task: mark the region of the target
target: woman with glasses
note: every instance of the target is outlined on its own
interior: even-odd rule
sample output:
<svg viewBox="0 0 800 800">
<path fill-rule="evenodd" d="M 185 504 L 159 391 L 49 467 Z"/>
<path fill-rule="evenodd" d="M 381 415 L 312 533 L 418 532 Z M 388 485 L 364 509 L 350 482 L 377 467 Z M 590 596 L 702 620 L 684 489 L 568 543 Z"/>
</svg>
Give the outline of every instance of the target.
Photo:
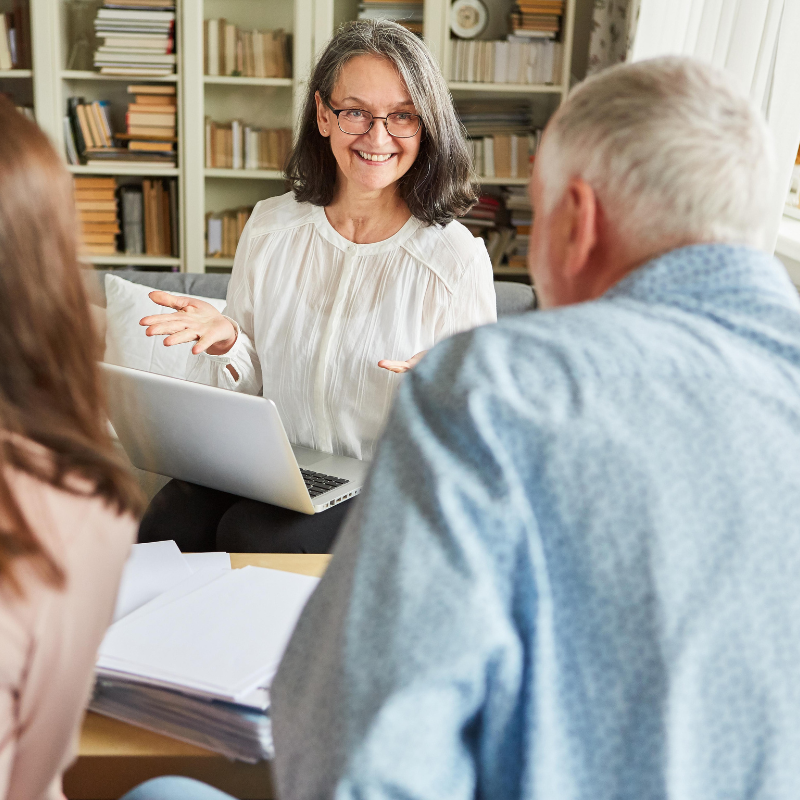
<svg viewBox="0 0 800 800">
<path fill-rule="evenodd" d="M 343 26 L 326 47 L 313 71 L 295 145 L 286 170 L 293 191 L 257 204 L 237 247 L 224 316 L 204 302 L 154 291 L 152 299 L 176 312 L 142 319 L 148 335 L 165 335 L 165 346 L 196 340 L 188 379 L 273 399 L 292 442 L 318 450 L 369 460 L 385 423 L 401 373 L 411 368 L 436 342 L 455 333 L 497 319 L 492 271 L 484 244 L 453 218 L 463 215 L 476 201 L 467 146 L 442 73 L 421 40 L 394 22 L 360 21 Z M 174 480 L 153 501 L 140 529 L 140 541 L 174 538 L 184 550 L 328 552 L 349 501 L 313 517 Z"/>
</svg>

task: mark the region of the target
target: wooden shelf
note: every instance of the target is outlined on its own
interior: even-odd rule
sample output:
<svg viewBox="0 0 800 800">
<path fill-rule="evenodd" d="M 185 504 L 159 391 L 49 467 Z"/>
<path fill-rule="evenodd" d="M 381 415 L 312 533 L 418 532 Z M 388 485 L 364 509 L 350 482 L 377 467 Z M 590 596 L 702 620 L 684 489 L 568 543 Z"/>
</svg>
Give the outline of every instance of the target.
<svg viewBox="0 0 800 800">
<path fill-rule="evenodd" d="M 540 84 L 530 84 L 485 83 L 471 82 L 448 82 L 448 86 L 451 91 L 461 91 L 495 93 L 506 94 L 562 94 L 562 89 L 561 85 Z"/>
<path fill-rule="evenodd" d="M 179 168 L 152 167 L 135 164 L 110 164 L 106 166 L 68 165 L 68 169 L 71 173 L 79 175 L 102 175 L 156 177 L 176 177 L 180 175 Z"/>
<path fill-rule="evenodd" d="M 130 265 L 135 266 L 180 266 L 181 262 L 180 258 L 168 256 L 156 256 L 134 255 L 116 254 L 114 255 L 83 255 L 81 260 L 96 266 L 126 266 Z"/>
<path fill-rule="evenodd" d="M 0 70 L 0 79 L 5 79 L 9 78 L 14 79 L 32 78 L 33 74 L 33 71 L 28 69 L 14 69 L 10 70 Z"/>
<path fill-rule="evenodd" d="M 205 262 L 205 267 L 233 268 L 234 258 L 227 258 L 221 257 L 217 258 L 213 257 L 206 257 Z"/>
<path fill-rule="evenodd" d="M 210 76 L 206 75 L 203 80 L 205 84 L 210 85 L 218 84 L 223 85 L 254 86 L 292 87 L 294 81 L 290 78 L 264 78 L 237 76 Z"/>
<path fill-rule="evenodd" d="M 209 178 L 240 179 L 271 180 L 285 180 L 285 176 L 281 171 L 275 170 L 257 170 L 235 169 L 207 168 L 204 171 L 205 177 Z"/>
<path fill-rule="evenodd" d="M 171 83 L 176 83 L 178 80 L 178 74 L 173 74 L 168 76 L 158 77 L 129 75 L 125 76 L 119 75 L 107 75 L 92 71 L 62 70 L 61 75 L 62 79 L 71 80 L 110 81 L 133 83 L 148 83 L 152 82 Z"/>
<path fill-rule="evenodd" d="M 509 277 L 528 277 L 529 273 L 527 269 L 523 268 L 510 267 L 506 266 L 493 267 L 494 275 Z"/>
</svg>

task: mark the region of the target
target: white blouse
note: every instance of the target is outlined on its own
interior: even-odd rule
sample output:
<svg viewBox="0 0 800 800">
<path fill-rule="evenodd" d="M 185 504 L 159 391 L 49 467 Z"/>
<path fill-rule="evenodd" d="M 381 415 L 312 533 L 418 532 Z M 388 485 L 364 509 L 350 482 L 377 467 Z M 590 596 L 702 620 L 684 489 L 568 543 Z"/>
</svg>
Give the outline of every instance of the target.
<svg viewBox="0 0 800 800">
<path fill-rule="evenodd" d="M 237 247 L 224 313 L 239 325 L 238 339 L 227 355 L 190 357 L 187 379 L 273 399 L 292 443 L 336 454 L 370 460 L 402 377 L 376 366 L 381 359 L 405 360 L 457 332 L 497 320 L 491 263 L 482 240 L 473 237 L 462 224 L 454 221 L 444 227 L 426 226 L 413 216 L 394 236 L 374 244 L 354 244 L 339 234 L 329 222 L 323 208 L 296 201 L 291 193 L 257 203 Z M 232 364 L 240 378 L 235 380 L 225 365 Z"/>
</svg>

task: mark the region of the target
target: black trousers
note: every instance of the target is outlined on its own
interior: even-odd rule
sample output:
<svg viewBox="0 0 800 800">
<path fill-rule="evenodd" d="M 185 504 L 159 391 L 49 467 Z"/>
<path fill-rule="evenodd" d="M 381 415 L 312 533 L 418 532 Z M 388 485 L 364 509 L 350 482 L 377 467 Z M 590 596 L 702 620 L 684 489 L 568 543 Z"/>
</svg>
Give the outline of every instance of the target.
<svg viewBox="0 0 800 800">
<path fill-rule="evenodd" d="M 178 480 L 172 480 L 153 498 L 140 525 L 138 542 L 150 542 L 174 539 L 182 552 L 207 552 L 211 551 L 242 552 L 329 553 L 352 500 L 345 501 L 319 514 L 309 515 Z"/>
</svg>

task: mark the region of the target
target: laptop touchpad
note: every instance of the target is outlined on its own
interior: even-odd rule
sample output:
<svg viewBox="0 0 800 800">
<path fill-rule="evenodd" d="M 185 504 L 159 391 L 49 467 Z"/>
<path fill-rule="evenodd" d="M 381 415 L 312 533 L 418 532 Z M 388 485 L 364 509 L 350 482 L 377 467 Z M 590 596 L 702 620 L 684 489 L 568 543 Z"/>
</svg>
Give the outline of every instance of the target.
<svg viewBox="0 0 800 800">
<path fill-rule="evenodd" d="M 299 446 L 292 446 L 292 449 L 297 460 L 298 465 L 302 468 L 307 468 L 320 461 L 329 457 L 329 454 L 317 451 L 307 448 Z"/>
</svg>

